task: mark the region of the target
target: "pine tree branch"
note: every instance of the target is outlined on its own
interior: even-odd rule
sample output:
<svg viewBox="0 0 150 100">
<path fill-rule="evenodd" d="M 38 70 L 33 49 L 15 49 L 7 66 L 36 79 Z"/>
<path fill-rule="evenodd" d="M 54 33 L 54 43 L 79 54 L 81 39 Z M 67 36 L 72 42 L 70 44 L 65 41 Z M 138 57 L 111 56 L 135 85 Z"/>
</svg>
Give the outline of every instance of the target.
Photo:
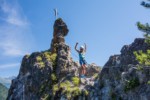
<svg viewBox="0 0 150 100">
<path fill-rule="evenodd" d="M 146 25 L 140 23 L 139 21 L 137 24 L 139 30 L 145 32 L 145 33 L 150 35 L 150 27 L 148 23 L 144 24 Z"/>
<path fill-rule="evenodd" d="M 150 8 L 150 3 L 148 3 L 144 1 L 143 2 L 142 0 L 141 5 L 147 8 Z M 146 0 L 149 1 L 150 1 L 150 0 Z"/>
</svg>

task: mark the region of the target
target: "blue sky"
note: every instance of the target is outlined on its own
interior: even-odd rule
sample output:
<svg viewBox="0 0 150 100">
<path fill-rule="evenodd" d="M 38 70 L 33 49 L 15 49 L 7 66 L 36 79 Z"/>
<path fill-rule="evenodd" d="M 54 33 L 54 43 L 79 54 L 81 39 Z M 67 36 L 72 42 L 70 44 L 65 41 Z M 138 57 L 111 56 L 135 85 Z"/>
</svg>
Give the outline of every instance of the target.
<svg viewBox="0 0 150 100">
<path fill-rule="evenodd" d="M 19 71 L 20 65 L 23 55 L 37 51 L 45 50 L 50 48 L 50 44 L 52 37 L 53 30 L 53 26 L 55 19 L 53 9 L 57 8 L 59 13 L 59 17 L 63 18 L 67 25 L 70 31 L 66 38 L 66 42 L 71 48 L 72 52 L 72 56 L 74 60 L 78 60 L 77 55 L 74 49 L 75 42 L 80 42 L 79 46 L 86 42 L 88 49 L 87 47 L 87 51 L 86 58 L 88 63 L 95 63 L 99 65 L 103 66 L 111 55 L 119 54 L 121 49 L 123 45 L 132 43 L 136 37 L 142 37 L 142 33 L 137 29 L 136 24 L 137 21 L 140 21 L 144 23 L 149 22 L 149 10 L 147 10 L 140 5 L 141 0 L 113 0 L 108 2 L 107 0 L 0 0 L 0 61 L 0 77 L 5 77 L 17 75 Z"/>
</svg>

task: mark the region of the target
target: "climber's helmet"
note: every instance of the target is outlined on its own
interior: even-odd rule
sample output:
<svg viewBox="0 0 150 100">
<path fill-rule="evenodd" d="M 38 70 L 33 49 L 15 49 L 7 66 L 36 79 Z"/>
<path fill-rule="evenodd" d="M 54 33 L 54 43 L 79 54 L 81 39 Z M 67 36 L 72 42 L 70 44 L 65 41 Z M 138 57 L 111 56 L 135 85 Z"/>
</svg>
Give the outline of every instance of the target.
<svg viewBox="0 0 150 100">
<path fill-rule="evenodd" d="M 80 46 L 80 49 L 81 51 L 84 50 L 84 46 Z"/>
</svg>

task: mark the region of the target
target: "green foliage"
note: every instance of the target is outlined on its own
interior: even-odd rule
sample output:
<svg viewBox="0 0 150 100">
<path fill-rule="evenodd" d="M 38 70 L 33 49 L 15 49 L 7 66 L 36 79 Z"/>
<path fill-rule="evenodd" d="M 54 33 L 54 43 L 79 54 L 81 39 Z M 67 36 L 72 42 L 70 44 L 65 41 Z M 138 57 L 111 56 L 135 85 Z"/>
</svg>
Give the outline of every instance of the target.
<svg viewBox="0 0 150 100">
<path fill-rule="evenodd" d="M 143 67 L 139 65 L 138 64 L 137 69 L 138 71 L 142 71 L 143 69 Z"/>
<path fill-rule="evenodd" d="M 36 59 L 37 62 L 41 62 L 42 61 L 42 57 L 41 56 L 37 56 Z"/>
<path fill-rule="evenodd" d="M 150 8 L 150 3 L 148 3 L 144 1 L 143 2 L 142 0 L 141 5 L 147 8 Z M 147 0 L 147 1 L 148 1 L 149 0 Z"/>
<path fill-rule="evenodd" d="M 85 94 L 86 96 L 90 93 L 86 90 L 82 91 L 84 92 L 84 96 Z"/>
<path fill-rule="evenodd" d="M 61 82 L 63 83 L 53 85 L 53 90 L 52 88 L 53 92 L 53 95 L 55 95 L 56 91 L 57 91 L 61 88 L 65 88 L 65 91 L 62 92 L 69 92 L 71 87 L 71 83 L 68 81 L 64 81 L 66 82 Z"/>
<path fill-rule="evenodd" d="M 43 53 L 43 56 L 48 60 L 50 60 L 51 54 L 52 53 L 47 51 Z"/>
<path fill-rule="evenodd" d="M 146 43 L 150 44 L 150 27 L 148 23 L 145 24 L 147 25 L 141 24 L 139 21 L 137 24 L 139 30 L 145 33 L 144 35 L 145 41 Z"/>
<path fill-rule="evenodd" d="M 64 81 L 66 82 L 61 82 L 63 83 L 53 85 L 53 90 L 52 88 L 53 92 L 53 95 L 55 95 L 56 91 L 61 90 L 59 89 L 63 89 L 62 92 L 67 98 L 67 99 L 71 99 L 69 98 L 81 95 L 82 92 L 78 86 L 74 86 L 70 81 Z M 88 94 L 88 91 L 85 91 L 85 94 Z"/>
<path fill-rule="evenodd" d="M 57 54 L 55 53 L 50 56 L 50 60 L 52 61 L 54 67 L 56 64 L 56 62 Z"/>
<path fill-rule="evenodd" d="M 80 79 L 77 77 L 72 77 L 72 81 L 75 86 L 78 86 L 80 82 Z"/>
<path fill-rule="evenodd" d="M 57 66 L 56 65 L 56 60 L 57 54 L 55 53 L 51 54 L 51 52 L 45 51 L 43 52 L 39 55 L 36 57 L 37 64 L 38 64 L 40 68 L 44 68 L 45 66 L 45 64 L 46 60 L 50 62 L 52 62 L 53 67 Z"/>
<path fill-rule="evenodd" d="M 53 72 L 51 75 L 52 84 L 55 84 L 57 82 L 57 78 L 55 74 Z"/>
<path fill-rule="evenodd" d="M 71 97 L 72 88 L 71 87 L 67 87 L 67 88 L 64 92 L 65 96 L 66 94 L 67 99 L 70 99 Z"/>
<path fill-rule="evenodd" d="M 45 63 L 44 63 L 41 55 L 38 55 L 36 58 L 37 63 L 39 66 L 39 68 L 44 68 L 45 67 Z"/>
<path fill-rule="evenodd" d="M 138 29 L 144 32 L 148 32 L 150 29 L 150 27 L 148 23 L 144 24 L 146 25 L 139 23 L 141 22 L 137 22 Z"/>
<path fill-rule="evenodd" d="M 45 67 L 45 63 L 43 62 L 38 62 L 38 64 L 40 68 L 44 68 Z"/>
<path fill-rule="evenodd" d="M 40 87 L 39 92 L 41 94 L 43 94 L 46 87 L 45 83 L 44 85 L 43 83 Z"/>
<path fill-rule="evenodd" d="M 49 94 L 45 94 L 43 98 L 40 100 L 51 100 L 51 96 Z"/>
<path fill-rule="evenodd" d="M 150 50 L 146 50 L 148 51 L 145 53 L 141 52 L 143 51 L 135 52 L 134 53 L 134 54 L 136 58 L 140 65 L 143 65 L 150 66 Z"/>
<path fill-rule="evenodd" d="M 138 78 L 134 78 L 128 81 L 127 82 L 124 89 L 126 92 L 132 89 L 134 89 L 134 88 L 139 86 L 140 84 Z"/>
<path fill-rule="evenodd" d="M 149 44 L 150 46 L 150 27 L 148 23 L 146 25 L 140 24 L 138 27 L 138 29 L 144 32 L 146 34 L 143 35 L 145 39 L 145 42 Z"/>
<path fill-rule="evenodd" d="M 55 84 L 55 86 L 54 84 L 52 89 L 53 91 L 53 95 L 55 95 L 56 91 L 60 90 L 59 89 L 57 84 Z"/>
<path fill-rule="evenodd" d="M 141 51 L 137 52 L 134 52 L 134 54 L 136 57 L 136 58 L 140 65 L 141 66 L 137 68 L 140 70 L 142 70 L 142 66 L 146 66 L 144 65 L 149 66 L 150 66 L 150 50 L 146 50 L 148 51 L 145 53 Z M 143 32 L 144 32 L 145 42 L 150 45 L 150 26 L 147 22 L 145 25 L 140 23 L 139 21 L 137 24 L 138 29 Z M 142 1 L 141 5 L 147 8 L 150 8 L 150 3 L 148 3 L 144 1 Z"/>
<path fill-rule="evenodd" d="M 73 97 L 81 95 L 81 89 L 80 91 L 79 87 L 74 87 L 73 90 L 72 95 Z"/>
<path fill-rule="evenodd" d="M 43 55 L 46 59 L 48 61 L 52 62 L 53 66 L 57 65 L 56 64 L 56 60 L 57 54 L 56 53 L 50 54 L 52 53 L 47 51 L 43 53 Z"/>
<path fill-rule="evenodd" d="M 66 88 L 67 89 L 71 87 L 71 83 L 69 81 L 65 81 L 65 82 L 60 83 L 60 88 Z"/>
<path fill-rule="evenodd" d="M 150 85 L 150 80 L 146 83 L 149 85 Z"/>
<path fill-rule="evenodd" d="M 96 72 L 93 76 L 94 79 L 97 79 L 99 74 L 97 73 Z"/>
<path fill-rule="evenodd" d="M 0 83 L 0 100 L 6 100 L 8 92 L 8 90 L 4 85 Z"/>
</svg>

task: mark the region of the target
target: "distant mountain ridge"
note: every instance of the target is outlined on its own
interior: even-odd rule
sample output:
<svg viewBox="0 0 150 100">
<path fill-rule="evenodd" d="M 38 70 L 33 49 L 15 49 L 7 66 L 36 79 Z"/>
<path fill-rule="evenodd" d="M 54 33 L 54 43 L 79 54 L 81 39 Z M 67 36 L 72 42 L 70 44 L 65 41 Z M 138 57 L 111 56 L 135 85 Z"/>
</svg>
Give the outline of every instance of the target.
<svg viewBox="0 0 150 100">
<path fill-rule="evenodd" d="M 0 83 L 1 83 L 7 87 L 8 89 L 10 87 L 11 81 L 11 80 L 17 78 L 15 76 L 11 76 L 6 78 L 0 77 Z"/>
<path fill-rule="evenodd" d="M 8 93 L 8 88 L 7 88 L 2 84 L 0 82 L 0 100 L 6 100 Z"/>
<path fill-rule="evenodd" d="M 16 77 L 16 76 L 10 76 L 3 79 L 10 80 L 17 78 Z"/>
</svg>

